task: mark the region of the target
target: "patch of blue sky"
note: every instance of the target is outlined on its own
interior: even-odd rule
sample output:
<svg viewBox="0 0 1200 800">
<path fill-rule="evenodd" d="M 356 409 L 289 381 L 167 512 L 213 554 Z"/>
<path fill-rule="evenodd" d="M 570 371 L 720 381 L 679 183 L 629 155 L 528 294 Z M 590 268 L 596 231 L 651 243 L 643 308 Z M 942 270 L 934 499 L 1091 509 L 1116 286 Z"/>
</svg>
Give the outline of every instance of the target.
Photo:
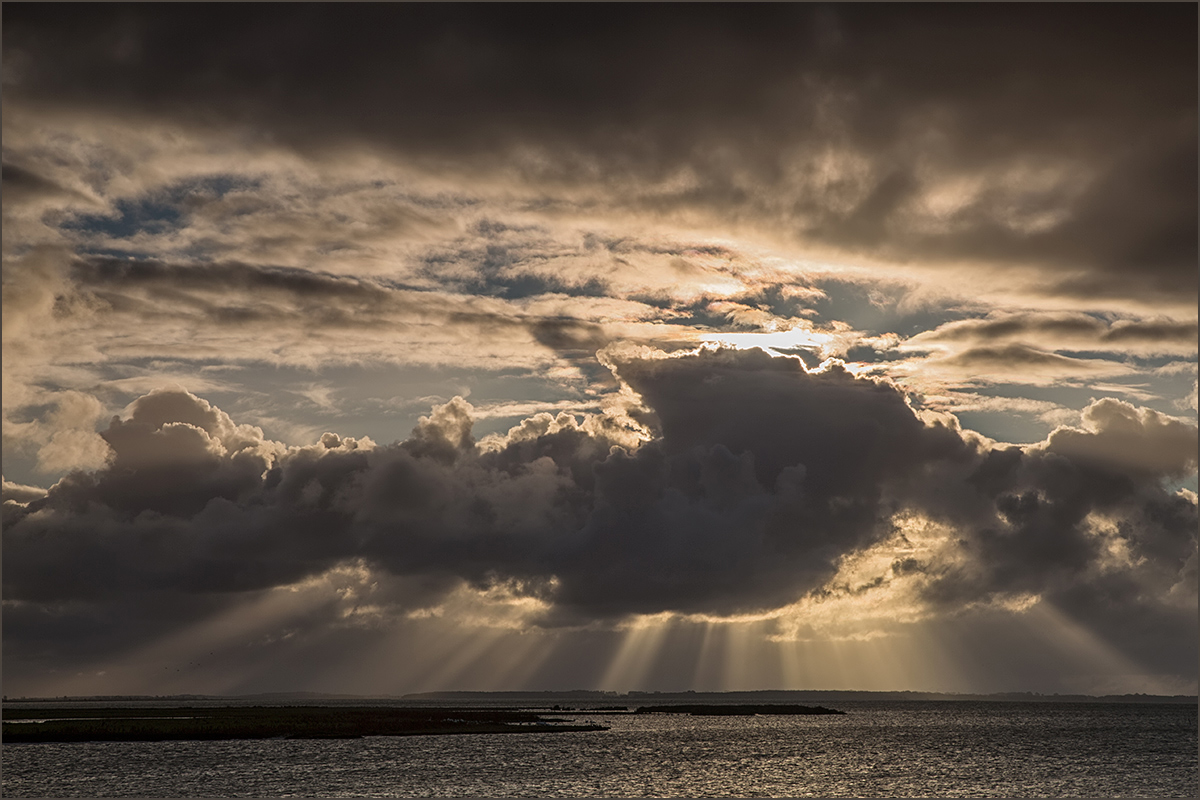
<svg viewBox="0 0 1200 800">
<path fill-rule="evenodd" d="M 1167 491 L 1175 493 L 1182 489 L 1186 489 L 1194 493 L 1200 492 L 1200 483 L 1197 472 L 1188 476 L 1176 479 L 1167 479 L 1162 482 Z"/>
<path fill-rule="evenodd" d="M 425 256 L 419 272 L 421 276 L 462 293 L 499 297 L 506 299 L 521 299 L 548 294 L 557 294 L 576 297 L 605 297 L 609 292 L 609 285 L 601 279 L 594 277 L 580 281 L 567 281 L 558 277 L 515 268 L 527 260 L 526 254 L 518 250 L 489 244 L 481 258 L 476 250 L 456 254 L 434 253 Z M 464 276 L 443 273 L 446 266 L 458 267 L 464 262 L 473 263 L 476 271 L 472 274 Z"/>
<path fill-rule="evenodd" d="M 1174 370 L 1181 372 L 1185 371 L 1181 365 L 1186 364 L 1197 365 L 1197 356 L 1193 354 L 1184 358 L 1179 355 L 1160 355 L 1145 357 L 1135 357 L 1136 363 L 1143 368 L 1156 370 L 1168 367 L 1168 365 L 1179 365 L 1180 369 Z M 1193 367 L 1187 374 L 1194 375 L 1196 371 Z"/>
<path fill-rule="evenodd" d="M 179 227 L 183 214 L 176 205 L 149 198 L 141 198 L 134 200 L 117 200 L 115 215 L 101 215 L 93 214 L 79 215 L 63 223 L 62 228 L 88 234 L 97 234 L 116 239 L 128 238 L 142 232 L 161 233 Z"/>
<path fill-rule="evenodd" d="M 954 412 L 963 428 L 976 431 L 997 441 L 1013 444 L 1033 444 L 1043 440 L 1056 427 L 1056 423 L 1047 421 L 1030 412 L 1022 412 L 1010 410 L 973 410 Z"/>
<path fill-rule="evenodd" d="M 47 489 L 57 478 L 50 479 L 47 475 L 37 470 L 37 460 L 35 451 L 21 452 L 17 451 L 15 447 L 5 447 L 4 458 L 3 479 L 19 484 L 37 486 Z"/>
<path fill-rule="evenodd" d="M 163 233 L 180 228 L 186 223 L 187 205 L 203 199 L 218 199 L 235 190 L 254 189 L 260 184 L 258 180 L 230 174 L 215 174 L 177 182 L 167 187 L 134 198 L 122 198 L 115 201 L 115 214 L 83 214 L 74 216 L 63 223 L 62 228 L 86 234 L 97 234 L 116 239 L 125 239 L 142 232 Z"/>
<path fill-rule="evenodd" d="M 901 303 L 909 290 L 903 284 L 866 284 L 834 279 L 821 279 L 813 282 L 811 286 L 825 293 L 823 297 L 806 298 L 801 302 L 817 314 L 812 319 L 817 323 L 843 322 L 869 335 L 892 333 L 907 337 L 936 328 L 947 323 L 978 315 L 973 311 L 954 305 L 908 309 Z"/>
</svg>

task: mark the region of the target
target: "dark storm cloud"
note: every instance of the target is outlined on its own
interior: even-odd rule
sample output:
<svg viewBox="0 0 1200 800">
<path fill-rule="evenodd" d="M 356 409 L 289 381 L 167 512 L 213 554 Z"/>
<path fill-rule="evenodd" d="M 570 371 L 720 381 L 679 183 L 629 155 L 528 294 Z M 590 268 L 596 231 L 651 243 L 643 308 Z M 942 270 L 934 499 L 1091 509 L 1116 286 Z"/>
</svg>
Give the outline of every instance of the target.
<svg viewBox="0 0 1200 800">
<path fill-rule="evenodd" d="M 735 452 L 752 451 L 758 480 L 770 487 L 784 469 L 804 464 L 805 486 L 833 494 L 856 493 L 878 485 L 888 476 L 900 474 L 913 462 L 961 456 L 966 449 L 957 432 L 939 426 L 927 427 L 913 415 L 900 390 L 889 384 L 857 379 L 835 364 L 822 373 L 807 373 L 794 358 L 774 358 L 758 349 L 703 351 L 693 358 L 634 360 L 619 365 L 618 373 L 638 392 L 657 418 L 668 455 L 696 446 L 724 445 Z"/>
<path fill-rule="evenodd" d="M 1083 414 L 1083 428 L 1058 428 L 1041 446 L 992 450 L 965 481 L 990 500 L 986 506 L 943 508 L 944 518 L 960 535 L 955 552 L 924 563 L 907 563 L 901 568 L 927 575 L 922 597 L 936 606 L 953 609 L 1006 594 L 1033 593 L 1134 659 L 1168 671 L 1195 659 L 1197 516 L 1196 496 L 1167 491 L 1162 479 L 1193 473 L 1196 468 L 1197 427 L 1111 398 L 1093 403 Z"/>
<path fill-rule="evenodd" d="M 783 127 L 811 122 L 814 102 L 795 107 L 795 82 L 809 75 L 842 83 L 853 93 L 873 78 L 882 104 L 855 103 L 850 134 L 881 144 L 890 142 L 905 110 L 923 101 L 965 106 L 981 114 L 959 120 L 994 150 L 1014 148 L 1007 135 L 1016 131 L 1025 145 L 1038 132 L 1067 146 L 1083 135 L 1071 125 L 1083 120 L 1138 127 L 1144 119 L 1173 121 L 1196 101 L 1184 74 L 1174 72 L 1195 53 L 1192 37 L 1174 26 L 1195 16 L 1192 9 L 1156 7 L 994 9 L 990 8 L 787 7 L 705 6 L 683 12 L 668 6 L 567 8 L 463 6 L 304 6 L 268 8 L 12 7 L 5 12 L 6 53 L 15 60 L 14 92 L 37 103 L 119 104 L 149 111 L 164 102 L 177 113 L 212 114 L 306 127 L 324 135 L 348 135 L 355 128 L 433 147 L 440 143 L 493 140 L 495 133 L 463 122 L 475 119 L 524 135 L 542 130 L 577 136 L 597 122 L 653 126 L 679 133 L 696 127 L 748 131 L 765 118 L 774 125 L 767 135 L 786 135 Z M 1116 138 L 1121 129 L 1095 135 Z"/>
<path fill-rule="evenodd" d="M 993 259 L 1086 271 L 1051 280 L 1051 289 L 1087 297 L 1114 298 L 1132 290 L 1147 296 L 1167 296 L 1175 290 L 1195 294 L 1194 273 L 1197 261 L 1197 211 L 1196 110 L 1194 102 L 1180 104 L 1180 121 L 1139 132 L 1132 154 L 1116 148 L 1104 155 L 1102 172 L 1075 198 L 1038 197 L 1033 190 L 979 195 L 948 217 L 955 233 L 915 234 L 901 230 L 903 219 L 897 220 L 883 251 L 900 257 L 916 255 L 939 259 Z M 1019 206 L 1019 214 L 1033 216 L 1058 210 L 1062 219 L 1049 219 L 1031 230 L 1019 221 L 1005 222 L 1010 206 Z M 842 237 L 850 247 L 857 243 L 857 227 Z M 1031 157 L 1036 158 L 1037 144 L 1029 142 Z M 1193 70 L 1197 63 L 1193 52 L 1187 68 Z"/>
<path fill-rule="evenodd" d="M 365 144 L 411 157 L 488 169 L 501 166 L 555 204 L 554 187 L 606 184 L 598 202 L 648 212 L 705 208 L 717 219 L 763 221 L 837 248 L 902 259 L 1010 262 L 1063 269 L 1042 286 L 1104 298 L 1194 296 L 1196 259 L 1196 9 L 1188 4 L 843 6 L 776 4 L 521 6 L 411 4 L 173 7 L 18 5 L 4 9 L 6 103 L 23 114 L 49 110 L 174 119 L 199 130 L 238 128 L 312 153 L 332 145 Z M 979 177 L 982 188 L 936 216 L 936 229 L 910 223 L 942 180 Z M 827 170 L 823 153 L 842 153 L 862 168 Z M 667 178 L 688 174 L 674 189 Z"/>
<path fill-rule="evenodd" d="M 950 425 L 919 420 L 894 386 L 853 377 L 837 366 L 810 374 L 795 360 L 753 351 L 723 350 L 648 360 L 613 357 L 618 375 L 643 398 L 656 439 L 631 452 L 619 419 L 534 416 L 512 431 L 499 450 L 476 448 L 470 407 L 460 398 L 436 409 L 402 443 L 374 448 L 327 433 L 317 445 L 287 450 L 182 390 L 157 391 L 136 402 L 128 420 L 114 419 L 103 435 L 114 452 L 106 469 L 70 474 L 41 498 L 6 504 L 4 590 L 8 599 L 47 602 L 155 591 L 201 592 L 244 591 L 286 585 L 357 558 L 396 576 L 429 580 L 407 603 L 434 603 L 460 579 L 480 588 L 501 584 L 551 603 L 545 625 L 663 611 L 729 613 L 778 607 L 826 584 L 842 559 L 893 535 L 893 514 L 910 509 L 955 526 L 963 560 L 909 565 L 927 574 L 930 602 L 982 600 L 1013 592 L 1098 592 L 1129 569 L 1112 563 L 1111 547 L 1120 543 L 1142 564 L 1129 580 L 1143 580 L 1147 609 L 1172 588 L 1195 545 L 1195 500 L 1165 492 L 1158 481 L 1195 470 L 1196 427 L 1109 399 L 1090 406 L 1081 429 L 1059 429 L 1042 446 L 993 450 Z M 1115 533 L 1097 537 L 1088 520 L 1096 512 L 1112 517 Z"/>
<path fill-rule="evenodd" d="M 269 450 L 254 429 L 238 428 L 204 402 L 182 392 L 156 392 L 138 401 L 129 420 L 114 420 L 104 434 L 114 453 L 108 469 L 68 476 L 5 530 L 6 591 L 13 597 L 40 598 L 177 587 L 195 592 L 262 588 L 300 579 L 349 558 L 363 557 L 399 575 L 454 575 L 479 585 L 514 579 L 531 588 L 559 581 L 550 598 L 564 609 L 586 616 L 669 609 L 727 611 L 783 604 L 831 575 L 839 556 L 885 536 L 880 488 L 925 459 L 970 458 L 972 450 L 952 430 L 922 426 L 895 390 L 836 371 L 809 375 L 793 360 L 730 351 L 640 365 L 624 361 L 620 374 L 652 404 L 664 437 L 629 454 L 601 426 L 531 420 L 497 452 L 475 450 L 469 408 L 459 399 L 439 408 L 398 445 L 365 450 L 330 433 L 319 446 L 280 453 Z M 61 554 L 85 553 L 83 562 Z"/>
</svg>

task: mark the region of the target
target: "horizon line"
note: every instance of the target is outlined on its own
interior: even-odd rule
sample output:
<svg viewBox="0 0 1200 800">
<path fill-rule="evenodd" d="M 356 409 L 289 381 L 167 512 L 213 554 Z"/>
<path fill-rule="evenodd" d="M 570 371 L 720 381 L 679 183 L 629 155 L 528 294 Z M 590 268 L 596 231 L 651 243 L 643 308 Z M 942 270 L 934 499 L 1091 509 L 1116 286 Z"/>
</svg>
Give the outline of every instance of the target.
<svg viewBox="0 0 1200 800">
<path fill-rule="evenodd" d="M 375 700 L 448 699 L 456 697 L 575 697 L 581 699 L 589 697 L 607 700 L 623 698 L 759 695 L 772 694 L 801 695 L 839 695 L 908 696 L 917 695 L 928 698 L 969 699 L 1031 699 L 1054 700 L 1076 699 L 1095 700 L 1135 698 L 1200 701 L 1200 695 L 1193 693 L 1171 694 L 1134 693 L 1102 694 L 1022 691 L 980 692 L 956 692 L 913 690 L 792 689 L 714 690 L 629 690 L 625 691 L 586 689 L 556 690 L 489 690 L 447 689 L 397 694 L 359 694 L 304 690 L 263 692 L 236 694 L 177 693 L 164 695 L 136 694 L 33 696 L 2 697 L 2 702 L 37 702 L 198 699 L 203 700 L 241 700 L 267 698 L 297 698 Z"/>
</svg>

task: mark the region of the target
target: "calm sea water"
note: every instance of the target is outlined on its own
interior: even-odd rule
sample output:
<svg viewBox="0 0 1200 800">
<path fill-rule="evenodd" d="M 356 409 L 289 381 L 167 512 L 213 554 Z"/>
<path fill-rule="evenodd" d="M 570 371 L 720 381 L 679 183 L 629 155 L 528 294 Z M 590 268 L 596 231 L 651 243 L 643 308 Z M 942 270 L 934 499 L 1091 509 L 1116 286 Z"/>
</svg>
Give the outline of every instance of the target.
<svg viewBox="0 0 1200 800">
<path fill-rule="evenodd" d="M 1190 705 L 926 702 L 849 702 L 836 704 L 846 716 L 774 717 L 695 717 L 676 715 L 599 716 L 580 711 L 569 717 L 611 724 L 607 732 L 362 738 L 356 740 L 42 744 L 9 745 L 4 748 L 2 787 L 4 796 L 175 797 L 651 796 L 990 797 L 1195 797 L 1197 793 L 1197 708 Z"/>
</svg>

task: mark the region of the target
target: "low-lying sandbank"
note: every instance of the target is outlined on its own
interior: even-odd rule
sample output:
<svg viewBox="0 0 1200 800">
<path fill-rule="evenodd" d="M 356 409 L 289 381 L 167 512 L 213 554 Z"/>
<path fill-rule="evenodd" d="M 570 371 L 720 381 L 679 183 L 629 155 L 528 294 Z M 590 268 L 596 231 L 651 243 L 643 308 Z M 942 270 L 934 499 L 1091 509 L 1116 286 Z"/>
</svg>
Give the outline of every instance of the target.
<svg viewBox="0 0 1200 800">
<path fill-rule="evenodd" d="M 5 708 L 2 733 L 4 744 L 36 742 L 210 740 L 287 738 L 296 739 L 487 733 L 531 733 L 597 731 L 608 730 L 602 725 L 547 718 L 536 712 L 517 710 L 481 710 L 457 708 L 418 708 L 281 706 L 245 707 L 95 708 Z"/>
</svg>

